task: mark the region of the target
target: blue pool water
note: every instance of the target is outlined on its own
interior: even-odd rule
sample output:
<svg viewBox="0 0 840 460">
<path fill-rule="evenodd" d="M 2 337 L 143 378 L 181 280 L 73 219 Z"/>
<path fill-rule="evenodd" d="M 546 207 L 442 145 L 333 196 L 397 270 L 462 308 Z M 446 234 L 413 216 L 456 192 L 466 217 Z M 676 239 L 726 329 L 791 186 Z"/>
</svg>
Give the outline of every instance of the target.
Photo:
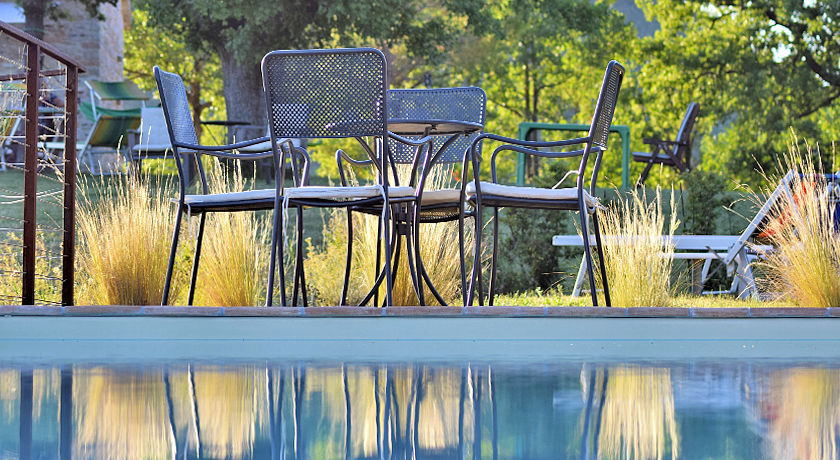
<svg viewBox="0 0 840 460">
<path fill-rule="evenodd" d="M 403 459 L 838 459 L 837 435 L 840 428 L 840 361 L 831 359 L 805 362 L 763 359 L 628 361 L 545 360 L 541 362 L 454 360 L 405 362 L 280 361 L 198 360 L 164 362 L 42 363 L 32 366 L 18 362 L 0 363 L 0 459 Z"/>
</svg>

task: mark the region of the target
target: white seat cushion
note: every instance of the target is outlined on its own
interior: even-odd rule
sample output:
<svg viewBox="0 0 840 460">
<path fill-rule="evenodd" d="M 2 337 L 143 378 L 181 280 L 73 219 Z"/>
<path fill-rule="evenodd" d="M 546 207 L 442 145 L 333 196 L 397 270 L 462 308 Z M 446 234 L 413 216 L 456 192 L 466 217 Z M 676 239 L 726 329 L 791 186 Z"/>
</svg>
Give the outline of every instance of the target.
<svg viewBox="0 0 840 460">
<path fill-rule="evenodd" d="M 460 189 L 442 189 L 440 190 L 424 191 L 422 197 L 421 205 L 434 205 L 448 203 L 458 203 L 460 199 Z"/>
<path fill-rule="evenodd" d="M 291 199 L 358 199 L 382 196 L 382 188 L 379 186 L 337 187 L 321 186 L 306 186 L 302 187 L 287 188 L 283 193 Z M 409 197 L 414 195 L 414 189 L 411 187 L 388 187 L 389 198 L 400 198 Z"/>
<path fill-rule="evenodd" d="M 260 189 L 238 192 L 202 195 L 189 195 L 185 196 L 185 204 L 217 203 L 244 201 L 267 199 L 271 199 L 275 197 L 275 189 Z"/>
<path fill-rule="evenodd" d="M 577 200 L 578 196 L 578 190 L 576 187 L 572 188 L 548 189 L 527 187 L 510 186 L 481 181 L 480 184 L 482 194 L 504 197 L 515 198 L 550 201 L 568 201 Z M 599 199 L 590 195 L 585 189 L 583 195 L 586 206 L 592 210 L 595 208 L 601 207 Z M 470 182 L 467 186 L 466 193 L 468 198 L 475 197 L 475 182 Z"/>
<path fill-rule="evenodd" d="M 133 146 L 132 151 L 138 153 L 153 152 L 165 152 L 171 149 L 171 145 L 168 143 L 164 144 L 141 144 Z"/>
</svg>

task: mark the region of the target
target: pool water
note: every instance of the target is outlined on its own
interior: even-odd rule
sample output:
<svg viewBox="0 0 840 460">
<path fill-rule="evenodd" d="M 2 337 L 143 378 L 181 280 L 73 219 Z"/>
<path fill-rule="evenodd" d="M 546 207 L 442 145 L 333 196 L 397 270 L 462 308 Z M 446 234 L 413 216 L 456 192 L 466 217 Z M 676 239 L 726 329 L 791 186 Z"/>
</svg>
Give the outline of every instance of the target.
<svg viewBox="0 0 840 460">
<path fill-rule="evenodd" d="M 473 361 L 409 362 L 185 361 L 138 363 L 60 363 L 31 367 L 18 363 L 0 364 L 0 459 L 10 459 L 490 459 L 838 459 L 837 435 L 840 428 L 840 361 L 799 362 L 735 359 L 708 361 L 603 361 L 489 362 Z"/>
</svg>

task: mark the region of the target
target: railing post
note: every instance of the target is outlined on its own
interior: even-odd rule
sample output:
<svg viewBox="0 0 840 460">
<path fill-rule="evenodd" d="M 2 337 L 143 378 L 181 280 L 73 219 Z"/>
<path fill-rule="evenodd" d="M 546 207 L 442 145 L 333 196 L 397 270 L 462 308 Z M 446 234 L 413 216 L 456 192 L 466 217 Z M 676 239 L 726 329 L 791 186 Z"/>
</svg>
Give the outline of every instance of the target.
<svg viewBox="0 0 840 460">
<path fill-rule="evenodd" d="M 76 143 L 77 121 L 78 69 L 74 66 L 68 65 L 66 77 L 67 88 L 65 106 L 67 111 L 65 115 L 65 129 L 64 188 L 64 232 L 62 258 L 62 305 L 67 306 L 74 305 L 75 233 L 75 205 L 77 160 Z"/>
<path fill-rule="evenodd" d="M 37 164 L 38 113 L 40 88 L 40 45 L 30 42 L 27 46 L 27 52 L 25 120 L 25 151 L 24 174 L 23 254 L 21 301 L 23 305 L 34 305 L 35 297 L 36 247 Z"/>
</svg>

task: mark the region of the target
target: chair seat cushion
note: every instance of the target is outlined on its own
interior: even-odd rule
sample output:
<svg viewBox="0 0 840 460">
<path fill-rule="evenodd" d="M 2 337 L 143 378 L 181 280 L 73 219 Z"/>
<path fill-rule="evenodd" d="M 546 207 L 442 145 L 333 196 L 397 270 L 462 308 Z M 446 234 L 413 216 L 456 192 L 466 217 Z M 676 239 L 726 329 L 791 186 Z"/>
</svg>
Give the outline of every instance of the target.
<svg viewBox="0 0 840 460">
<path fill-rule="evenodd" d="M 486 195 L 507 198 L 513 198 L 538 201 L 556 202 L 563 201 L 576 201 L 578 198 L 578 191 L 577 187 L 571 188 L 550 189 L 527 187 L 510 186 L 481 181 L 480 184 L 482 195 Z M 601 207 L 599 199 L 590 195 L 587 190 L 583 190 L 583 195 L 586 206 L 591 209 Z M 466 190 L 467 198 L 472 199 L 476 194 L 474 182 L 470 182 L 467 186 Z"/>
<path fill-rule="evenodd" d="M 246 191 L 225 193 L 201 195 L 186 195 L 184 200 L 186 205 L 217 204 L 228 203 L 233 204 L 237 202 L 249 202 L 259 200 L 273 200 L 275 196 L 275 189 L 260 189 Z M 177 202 L 177 199 L 172 200 Z"/>
<path fill-rule="evenodd" d="M 381 186 L 360 186 L 356 187 L 326 186 L 304 186 L 285 189 L 284 194 L 291 199 L 354 199 L 371 198 L 383 195 Z M 402 198 L 414 196 L 414 189 L 411 187 L 388 187 L 389 198 Z"/>
<path fill-rule="evenodd" d="M 153 152 L 157 153 L 158 152 L 162 153 L 168 151 L 166 150 L 171 150 L 171 144 L 167 143 L 165 144 L 140 144 L 133 146 L 132 151 L 138 153 Z"/>
<path fill-rule="evenodd" d="M 448 203 L 458 203 L 460 200 L 460 189 L 443 189 L 439 190 L 423 191 L 421 206 L 422 205 L 436 205 Z"/>
</svg>

